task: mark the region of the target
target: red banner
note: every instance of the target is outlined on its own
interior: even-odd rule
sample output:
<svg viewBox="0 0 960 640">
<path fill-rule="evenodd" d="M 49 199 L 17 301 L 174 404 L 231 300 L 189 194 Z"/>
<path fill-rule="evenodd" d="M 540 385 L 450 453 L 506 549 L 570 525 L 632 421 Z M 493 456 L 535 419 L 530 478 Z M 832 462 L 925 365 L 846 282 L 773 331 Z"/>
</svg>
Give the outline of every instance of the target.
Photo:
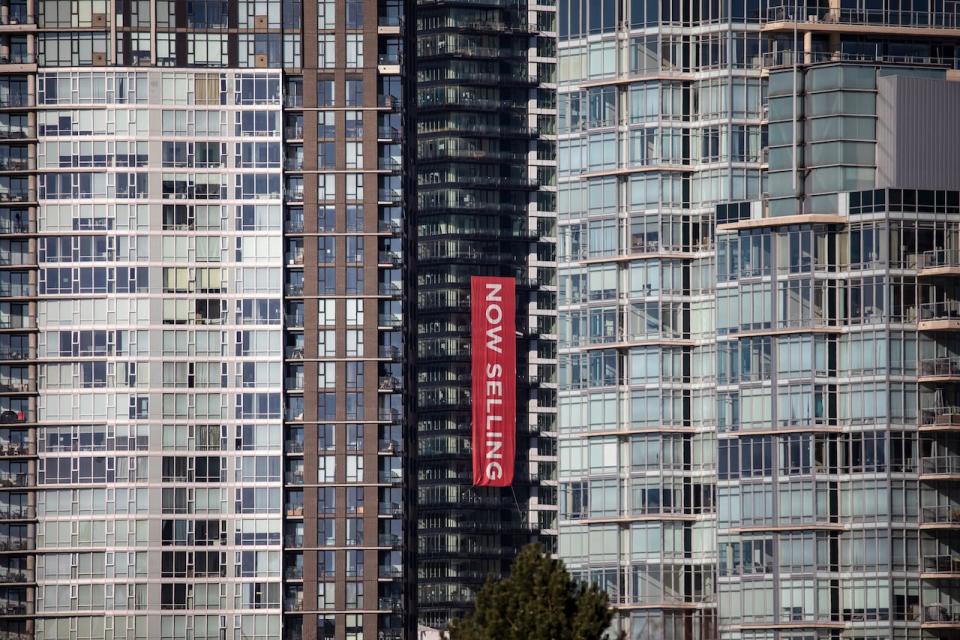
<svg viewBox="0 0 960 640">
<path fill-rule="evenodd" d="M 511 485 L 514 473 L 516 426 L 516 299 L 514 278 L 488 277 L 473 276 L 471 280 L 472 335 L 473 485 L 503 487 Z"/>
</svg>

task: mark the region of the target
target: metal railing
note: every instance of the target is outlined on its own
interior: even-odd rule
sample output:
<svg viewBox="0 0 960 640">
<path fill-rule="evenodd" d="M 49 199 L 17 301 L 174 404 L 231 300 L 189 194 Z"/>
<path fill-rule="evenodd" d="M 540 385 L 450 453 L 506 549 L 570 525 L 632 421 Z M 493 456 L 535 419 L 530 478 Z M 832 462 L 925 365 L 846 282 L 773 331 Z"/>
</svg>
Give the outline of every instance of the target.
<svg viewBox="0 0 960 640">
<path fill-rule="evenodd" d="M 918 256 L 917 269 L 923 269 L 946 267 L 960 267 L 960 250 L 935 249 L 935 250 L 927 251 Z"/>
<path fill-rule="evenodd" d="M 928 302 L 920 304 L 920 313 L 919 318 L 921 321 L 955 319 L 960 320 L 960 300 L 947 300 L 945 301 Z"/>
<path fill-rule="evenodd" d="M 960 29 L 960 11 L 944 12 L 912 11 L 842 8 L 825 9 L 821 7 L 801 7 L 786 6 L 782 7 L 768 7 L 766 22 L 826 23 L 831 24 L 860 25 L 899 27 Z"/>
<path fill-rule="evenodd" d="M 923 623 L 929 623 L 952 622 L 960 622 L 960 603 L 939 603 L 925 605 L 923 611 Z"/>
<path fill-rule="evenodd" d="M 922 559 L 922 571 L 929 573 L 960 573 L 960 555 L 934 555 L 932 556 L 924 556 Z"/>
<path fill-rule="evenodd" d="M 920 376 L 960 376 L 960 356 L 944 357 L 920 360 Z"/>
<path fill-rule="evenodd" d="M 920 472 L 926 474 L 960 474 L 960 456 L 956 455 L 945 455 L 939 456 L 925 457 L 920 459 Z"/>
<path fill-rule="evenodd" d="M 819 64 L 830 62 L 853 62 L 876 63 L 896 65 L 930 65 L 957 68 L 960 64 L 957 59 L 949 57 L 915 56 L 896 56 L 877 53 L 871 54 L 840 52 L 809 52 L 785 50 L 764 53 L 758 63 L 761 68 L 772 68 L 799 65 Z"/>
<path fill-rule="evenodd" d="M 939 506 L 925 507 L 921 507 L 921 523 L 928 524 L 941 524 L 960 523 L 960 505 L 937 505 Z"/>
</svg>

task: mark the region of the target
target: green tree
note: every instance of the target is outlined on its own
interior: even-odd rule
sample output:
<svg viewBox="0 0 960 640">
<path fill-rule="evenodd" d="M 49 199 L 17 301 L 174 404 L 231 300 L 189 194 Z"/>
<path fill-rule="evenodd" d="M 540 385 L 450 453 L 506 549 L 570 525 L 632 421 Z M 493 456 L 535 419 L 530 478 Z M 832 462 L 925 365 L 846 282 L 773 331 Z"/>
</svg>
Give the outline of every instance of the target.
<svg viewBox="0 0 960 640">
<path fill-rule="evenodd" d="M 612 613 L 608 607 L 608 595 L 594 585 L 586 585 L 573 580 L 561 561 L 550 558 L 539 545 L 534 544 L 523 548 L 512 566 L 510 576 L 501 580 L 488 579 L 478 595 L 475 612 L 450 624 L 450 640 L 599 640 L 611 622 Z"/>
</svg>

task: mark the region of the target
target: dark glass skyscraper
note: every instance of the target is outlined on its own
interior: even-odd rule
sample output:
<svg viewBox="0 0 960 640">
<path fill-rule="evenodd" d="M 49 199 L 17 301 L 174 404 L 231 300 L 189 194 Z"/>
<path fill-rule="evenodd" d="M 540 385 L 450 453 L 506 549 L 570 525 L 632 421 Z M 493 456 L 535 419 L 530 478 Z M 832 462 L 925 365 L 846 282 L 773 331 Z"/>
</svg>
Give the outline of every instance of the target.
<svg viewBox="0 0 960 640">
<path fill-rule="evenodd" d="M 555 218 L 554 155 L 554 6 L 527 2 L 420 0 L 416 7 L 416 200 L 411 229 L 416 237 L 413 372 L 415 378 L 417 582 L 418 613 L 421 623 L 438 628 L 469 609 L 486 576 L 505 573 L 517 548 L 535 539 L 553 548 L 555 451 L 554 324 L 555 287 L 553 230 Z M 514 276 L 518 282 L 518 452 L 516 481 L 510 489 L 473 488 L 471 466 L 470 277 L 474 275 Z"/>
</svg>

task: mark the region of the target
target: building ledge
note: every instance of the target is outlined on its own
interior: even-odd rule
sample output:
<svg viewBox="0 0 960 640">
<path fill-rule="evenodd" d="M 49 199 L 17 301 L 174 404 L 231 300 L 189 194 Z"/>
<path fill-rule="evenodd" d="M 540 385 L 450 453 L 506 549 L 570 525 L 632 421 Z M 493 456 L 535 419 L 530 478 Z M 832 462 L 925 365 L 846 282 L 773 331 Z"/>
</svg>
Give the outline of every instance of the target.
<svg viewBox="0 0 960 640">
<path fill-rule="evenodd" d="M 717 225 L 717 231 L 722 232 L 746 230 L 757 228 L 797 225 L 832 224 L 846 224 L 848 221 L 847 217 L 834 214 L 800 214 L 802 215 L 778 216 L 746 219 L 737 222 Z"/>
</svg>

